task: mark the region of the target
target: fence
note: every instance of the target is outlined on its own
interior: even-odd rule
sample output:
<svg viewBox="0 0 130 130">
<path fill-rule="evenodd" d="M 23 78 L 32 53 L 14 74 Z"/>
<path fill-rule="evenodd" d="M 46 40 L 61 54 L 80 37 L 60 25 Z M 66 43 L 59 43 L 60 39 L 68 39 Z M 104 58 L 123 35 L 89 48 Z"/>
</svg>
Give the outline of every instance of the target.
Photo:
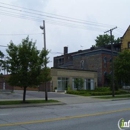
<svg viewBox="0 0 130 130">
<path fill-rule="evenodd" d="M 13 91 L 14 89 L 14 87 L 10 85 L 6 82 L 0 82 L 0 91 Z"/>
<path fill-rule="evenodd" d="M 46 85 L 47 91 L 49 92 L 53 91 L 53 87 L 51 82 L 47 82 Z M 39 91 L 45 91 L 45 83 L 44 83 L 40 85 L 39 86 Z"/>
</svg>

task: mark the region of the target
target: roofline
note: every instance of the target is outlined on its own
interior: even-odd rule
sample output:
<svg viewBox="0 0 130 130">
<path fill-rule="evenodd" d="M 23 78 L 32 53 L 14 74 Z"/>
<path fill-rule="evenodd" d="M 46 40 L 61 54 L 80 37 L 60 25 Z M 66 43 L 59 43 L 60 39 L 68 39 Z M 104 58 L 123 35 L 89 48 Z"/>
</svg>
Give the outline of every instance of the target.
<svg viewBox="0 0 130 130">
<path fill-rule="evenodd" d="M 130 27 L 130 25 L 129 25 L 123 36 L 120 38 L 124 38 L 124 37 L 126 33 Z"/>
<path fill-rule="evenodd" d="M 91 70 L 87 70 L 77 69 L 67 68 L 63 68 L 55 67 L 51 67 L 51 69 L 59 69 L 70 70 L 83 71 L 96 72 L 98 71 Z"/>
<path fill-rule="evenodd" d="M 71 55 L 73 54 L 80 53 L 84 51 L 88 50 L 90 49 L 86 49 L 84 50 L 80 50 L 73 52 L 65 54 L 66 55 L 70 54 L 68 55 L 72 54 Z M 58 58 L 64 56 L 64 54 L 59 56 L 54 57 L 54 58 Z"/>
<path fill-rule="evenodd" d="M 111 52 L 111 50 L 103 48 L 99 48 L 101 49 L 87 51 L 88 52 L 82 52 L 77 54 L 71 55 L 74 56 L 81 55 L 82 54 L 94 52 L 103 51 L 103 50 L 109 52 Z M 117 51 L 113 51 L 113 52 L 118 53 Z"/>
</svg>

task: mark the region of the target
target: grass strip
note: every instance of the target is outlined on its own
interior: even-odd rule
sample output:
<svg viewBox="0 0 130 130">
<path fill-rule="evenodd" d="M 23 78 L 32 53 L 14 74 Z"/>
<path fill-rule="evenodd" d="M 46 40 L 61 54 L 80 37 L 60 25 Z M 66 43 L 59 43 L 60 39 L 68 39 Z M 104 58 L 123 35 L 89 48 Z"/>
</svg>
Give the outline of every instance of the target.
<svg viewBox="0 0 130 130">
<path fill-rule="evenodd" d="M 49 101 L 41 100 L 26 100 L 26 102 L 24 102 L 20 100 L 12 100 L 10 101 L 0 101 L 0 105 L 15 105 L 26 104 L 30 104 L 43 103 L 54 103 L 59 101 L 56 100 L 47 100 Z"/>
<path fill-rule="evenodd" d="M 115 95 L 115 97 L 109 96 L 102 96 L 96 97 L 94 98 L 107 99 L 112 99 L 125 98 L 130 98 L 130 95 Z"/>
</svg>

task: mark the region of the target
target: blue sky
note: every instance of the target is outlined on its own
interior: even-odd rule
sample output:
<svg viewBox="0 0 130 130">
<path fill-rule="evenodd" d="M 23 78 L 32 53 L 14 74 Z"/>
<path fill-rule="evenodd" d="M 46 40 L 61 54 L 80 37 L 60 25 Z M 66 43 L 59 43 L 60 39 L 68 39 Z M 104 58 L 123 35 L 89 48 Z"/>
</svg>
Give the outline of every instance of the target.
<svg viewBox="0 0 130 130">
<path fill-rule="evenodd" d="M 94 45 L 96 37 L 101 34 L 104 34 L 105 31 L 116 26 L 118 27 L 112 32 L 116 37 L 120 37 L 123 35 L 130 23 L 129 10 L 130 1 L 128 0 L 90 0 L 4 0 L 0 0 L 0 41 L 1 41 L 0 45 L 8 45 L 11 39 L 15 44 L 19 44 L 24 37 L 25 39 L 28 34 L 31 40 L 37 41 L 36 45 L 39 50 L 43 47 L 43 38 L 42 34 L 42 30 L 40 30 L 39 26 L 42 25 L 42 20 L 46 20 L 46 37 L 47 49 L 51 50 L 51 53 L 49 54 L 50 60 L 49 66 L 52 67 L 53 65 L 53 57 L 58 55 L 63 52 L 63 47 L 68 46 L 70 52 L 76 51 L 82 49 L 87 49 Z M 48 17 L 44 17 L 39 15 L 35 15 L 35 17 L 39 17 L 41 18 L 38 20 L 31 19 L 31 20 L 21 18 L 28 15 L 33 15 L 34 11 L 32 14 L 23 13 L 24 9 L 16 8 L 22 11 L 11 10 L 16 7 L 13 6 L 17 6 L 30 9 L 37 10 L 35 13 L 38 13 L 37 11 L 41 11 L 45 13 L 41 13 L 39 14 L 55 16 L 59 15 L 63 17 L 62 18 L 74 20 L 77 19 L 81 20 L 87 24 L 73 23 L 69 21 L 61 21 L 61 20 Z M 19 19 L 15 16 L 12 17 L 11 15 L 7 16 L 7 11 L 13 12 L 13 16 L 16 12 L 18 16 L 19 14 Z M 6 48 L 0 47 L 3 52 Z M 14 34 L 27 34 L 25 35 L 12 35 Z M 3 34 L 9 34 L 7 35 L 1 35 Z M 33 33 L 35 35 L 29 35 Z M 12 6 L 6 5 L 11 4 Z M 12 9 L 7 9 L 7 7 L 10 8 Z"/>
</svg>

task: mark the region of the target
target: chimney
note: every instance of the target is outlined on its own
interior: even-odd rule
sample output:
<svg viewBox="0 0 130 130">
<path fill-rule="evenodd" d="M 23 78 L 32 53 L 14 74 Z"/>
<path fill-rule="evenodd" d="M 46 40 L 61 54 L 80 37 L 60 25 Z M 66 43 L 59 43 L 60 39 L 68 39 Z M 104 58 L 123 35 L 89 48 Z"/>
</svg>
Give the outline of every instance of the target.
<svg viewBox="0 0 130 130">
<path fill-rule="evenodd" d="M 68 47 L 65 46 L 64 49 L 64 54 L 67 54 L 68 52 Z"/>
</svg>

